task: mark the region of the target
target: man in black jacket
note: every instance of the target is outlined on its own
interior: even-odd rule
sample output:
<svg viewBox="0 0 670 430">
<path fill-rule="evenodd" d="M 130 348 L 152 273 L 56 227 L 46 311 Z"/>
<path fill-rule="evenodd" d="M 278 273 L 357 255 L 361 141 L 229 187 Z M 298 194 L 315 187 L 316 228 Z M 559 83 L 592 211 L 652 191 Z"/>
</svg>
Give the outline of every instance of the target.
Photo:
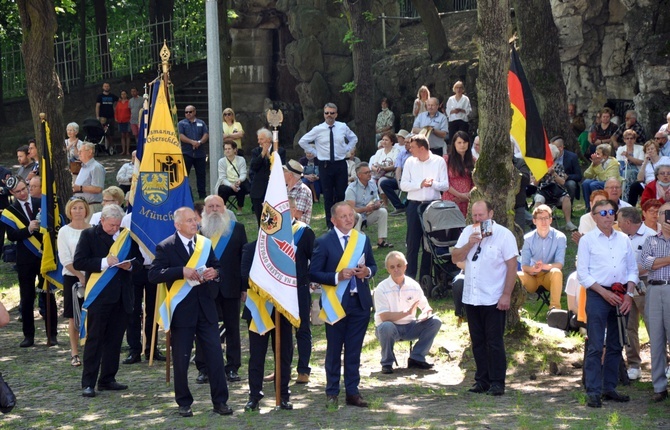
<svg viewBox="0 0 670 430">
<path fill-rule="evenodd" d="M 557 136 L 550 141 L 559 149 L 559 155 L 553 164 L 562 164 L 564 168 L 565 172 L 568 176 L 563 188 L 567 190 L 572 202 L 575 198 L 579 199 L 580 195 L 580 188 L 579 184 L 582 179 L 582 171 L 576 154 L 570 151 L 565 150 L 563 137 Z"/>
<path fill-rule="evenodd" d="M 117 205 L 106 205 L 102 211 L 100 224 L 83 231 L 76 248 L 73 263 L 75 269 L 86 273 L 86 295 L 83 306 L 86 311 L 85 321 L 86 338 L 82 377 L 82 397 L 95 397 L 95 384 L 97 379 L 98 391 L 110 391 L 126 390 L 128 386 L 117 382 L 115 377 L 118 370 L 121 345 L 128 320 L 133 310 L 133 294 L 132 271 L 140 268 L 142 261 L 138 246 L 130 237 L 128 231 L 119 229 L 125 212 Z"/>
</svg>

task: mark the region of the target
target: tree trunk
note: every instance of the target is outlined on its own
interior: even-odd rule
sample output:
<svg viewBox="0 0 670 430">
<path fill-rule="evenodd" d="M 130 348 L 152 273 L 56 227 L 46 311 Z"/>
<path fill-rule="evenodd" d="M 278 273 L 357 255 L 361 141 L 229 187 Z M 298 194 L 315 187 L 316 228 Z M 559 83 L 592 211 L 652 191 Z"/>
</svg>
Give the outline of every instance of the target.
<svg viewBox="0 0 670 430">
<path fill-rule="evenodd" d="M 473 196 L 473 201 L 482 198 L 492 202 L 495 221 L 516 233 L 514 227 L 513 211 L 516 192 L 519 186 L 519 181 L 512 164 L 513 154 L 510 141 L 511 113 L 507 82 L 510 60 L 510 50 L 507 42 L 509 37 L 510 23 L 509 0 L 479 0 L 478 5 L 477 40 L 480 60 L 477 84 L 477 92 L 479 99 L 479 126 L 481 151 L 473 175 L 476 191 Z M 506 313 L 508 328 L 514 328 L 520 321 L 518 309 L 523 302 L 519 300 L 520 289 L 518 281 L 512 294 L 510 310 Z"/>
<path fill-rule="evenodd" d="M 377 103 L 373 98 L 372 55 L 372 36 L 371 31 L 372 27 L 366 19 L 366 15 L 372 11 L 372 0 L 345 0 L 343 4 L 345 11 L 349 16 L 354 39 L 359 41 L 351 44 L 355 87 L 354 95 L 355 131 L 359 141 L 357 148 L 360 159 L 368 159 L 376 150 L 376 142 L 374 142 Z"/>
<path fill-rule="evenodd" d="M 222 103 L 223 108 L 232 107 L 231 78 L 230 72 L 232 43 L 232 39 L 230 35 L 230 28 L 228 18 L 229 0 L 218 0 L 218 6 L 219 44 L 219 51 L 221 67 L 221 81 Z"/>
<path fill-rule="evenodd" d="M 7 123 L 7 122 L 4 109 L 4 101 L 3 80 L 2 65 L 0 61 L 0 125 L 8 124 Z M 2 49 L 1 51 L 2 46 L 0 44 L 0 57 L 2 57 Z"/>
<path fill-rule="evenodd" d="M 550 2 L 543 0 L 512 0 L 515 12 L 517 29 L 519 37 L 519 54 L 523 61 L 524 71 L 533 90 L 533 94 L 540 113 L 541 120 L 549 138 L 558 135 L 564 136 L 566 147 L 574 151 L 577 146 L 577 141 L 572 129 L 567 112 L 568 104 L 565 84 L 562 73 L 559 52 L 559 39 L 558 30 L 554 22 Z"/>
<path fill-rule="evenodd" d="M 57 23 L 53 0 L 17 0 L 18 5 L 23 38 L 21 47 L 26 71 L 27 93 L 31 109 L 34 126 L 34 133 L 42 155 L 45 150 L 45 143 L 42 139 L 40 131 L 40 113 L 45 113 L 51 132 L 50 136 L 52 144 L 52 163 L 57 189 L 58 197 L 61 202 L 66 202 L 71 194 L 71 178 L 66 161 L 65 147 L 63 141 L 65 130 L 63 119 L 63 93 L 55 67 L 54 50 L 54 38 L 57 28 Z"/>
<path fill-rule="evenodd" d="M 168 46 L 171 47 L 172 37 L 172 30 L 170 25 L 162 24 L 166 21 L 171 21 L 174 13 L 174 0 L 149 0 L 149 20 L 152 25 L 152 48 L 153 58 L 156 64 L 160 63 L 160 56 L 159 54 L 165 40 L 168 42 Z M 155 25 L 160 22 L 161 25 Z"/>
<path fill-rule="evenodd" d="M 112 76 L 112 63 L 108 40 L 107 29 L 107 14 L 105 0 L 94 0 L 95 21 L 101 65 L 103 80 Z"/>
<path fill-rule="evenodd" d="M 86 4 L 86 0 L 79 0 L 78 13 L 80 23 L 79 34 L 80 43 L 79 46 L 79 82 L 80 94 L 84 90 L 86 83 L 87 61 L 86 36 L 87 23 Z"/>
<path fill-rule="evenodd" d="M 424 27 L 427 33 L 428 43 L 428 51 L 431 62 L 439 62 L 447 59 L 449 51 L 447 37 L 436 7 L 434 0 L 411 0 L 420 16 Z"/>
</svg>

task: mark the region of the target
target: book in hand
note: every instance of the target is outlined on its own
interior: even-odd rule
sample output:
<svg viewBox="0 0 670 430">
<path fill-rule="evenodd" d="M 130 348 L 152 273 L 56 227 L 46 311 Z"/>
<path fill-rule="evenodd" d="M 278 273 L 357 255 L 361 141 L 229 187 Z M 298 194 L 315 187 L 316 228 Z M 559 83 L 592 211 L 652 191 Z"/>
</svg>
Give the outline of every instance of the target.
<svg viewBox="0 0 670 430">
<path fill-rule="evenodd" d="M 204 282 L 204 273 L 207 268 L 205 265 L 202 266 L 195 269 L 198 274 L 198 280 L 187 279 L 187 281 L 191 287 L 199 285 Z"/>
<path fill-rule="evenodd" d="M 133 262 L 131 261 L 135 260 L 135 257 L 132 258 L 127 260 L 121 261 L 109 267 L 116 267 L 122 265 L 126 263 Z"/>
<path fill-rule="evenodd" d="M 432 318 L 437 315 L 435 314 L 437 313 L 430 312 L 432 313 L 422 312 L 419 316 L 416 321 L 418 322 L 422 322 Z"/>
</svg>

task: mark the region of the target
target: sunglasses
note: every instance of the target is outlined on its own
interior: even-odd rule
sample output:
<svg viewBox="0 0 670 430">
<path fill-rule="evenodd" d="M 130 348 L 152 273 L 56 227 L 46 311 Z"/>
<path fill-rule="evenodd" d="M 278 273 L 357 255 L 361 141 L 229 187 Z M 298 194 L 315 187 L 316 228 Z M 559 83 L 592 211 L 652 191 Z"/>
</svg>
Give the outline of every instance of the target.
<svg viewBox="0 0 670 430">
<path fill-rule="evenodd" d="M 335 115 L 338 113 L 336 112 L 324 112 L 324 115 Z"/>
<path fill-rule="evenodd" d="M 225 113 L 222 115 L 227 116 L 232 116 L 232 113 Z"/>
<path fill-rule="evenodd" d="M 189 114 L 193 113 L 193 111 L 185 111 L 185 114 Z"/>
<path fill-rule="evenodd" d="M 603 216 L 603 217 L 608 215 L 613 216 L 615 215 L 615 213 L 614 209 L 610 209 L 608 210 L 601 210 L 598 212 L 597 213 L 601 215 L 599 216 Z"/>
<path fill-rule="evenodd" d="M 478 247 L 475 253 L 472 258 L 473 263 L 474 262 L 478 260 L 478 257 L 481 251 L 481 245 L 478 245 Z"/>
</svg>

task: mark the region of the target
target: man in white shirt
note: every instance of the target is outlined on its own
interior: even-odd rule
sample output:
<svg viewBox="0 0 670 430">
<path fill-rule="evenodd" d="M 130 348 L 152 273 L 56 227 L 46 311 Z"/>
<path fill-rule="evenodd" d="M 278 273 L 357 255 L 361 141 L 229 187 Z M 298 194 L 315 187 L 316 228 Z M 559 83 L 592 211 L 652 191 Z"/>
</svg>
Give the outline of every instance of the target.
<svg viewBox="0 0 670 430">
<path fill-rule="evenodd" d="M 622 187 L 621 182 L 619 178 L 610 178 L 605 181 L 604 190 L 608 193 L 609 199 L 613 201 L 617 204 L 619 208 L 632 207 L 629 203 L 621 199 L 622 191 Z"/>
<path fill-rule="evenodd" d="M 639 321 L 641 317 L 645 317 L 645 327 L 649 327 L 645 313 L 645 295 L 640 295 L 636 287 L 627 323 L 627 331 L 629 343 L 626 347 L 626 353 L 629 379 L 636 380 L 640 378 L 640 368 L 641 362 L 639 337 L 638 333 L 639 329 Z M 618 224 L 622 232 L 629 236 L 638 267 L 639 274 L 641 281 L 646 282 L 646 276 L 647 272 L 642 266 L 640 257 L 643 245 L 647 237 L 656 235 L 656 231 L 646 226 L 642 221 L 640 213 L 637 208 L 629 207 L 624 207 L 619 210 L 618 215 Z"/>
<path fill-rule="evenodd" d="M 301 138 L 298 143 L 305 151 L 314 154 L 319 161 L 319 173 L 324 199 L 324 207 L 326 216 L 327 228 L 332 229 L 333 225 L 330 219 L 330 209 L 335 203 L 343 201 L 348 183 L 348 170 L 345 155 L 355 148 L 358 138 L 345 123 L 336 121 L 338 113 L 337 106 L 332 103 L 327 103 L 324 107 L 324 122 L 314 127 Z"/>
<path fill-rule="evenodd" d="M 411 136 L 409 145 L 412 156 L 405 162 L 400 183 L 401 190 L 407 192 L 407 207 L 406 211 L 407 221 L 406 243 L 407 247 L 407 275 L 412 278 L 417 278 L 418 256 L 423 232 L 418 212 L 420 205 L 424 210 L 427 205 L 421 206 L 422 204 L 441 199 L 441 193 L 447 190 L 449 186 L 446 163 L 443 158 L 432 153 L 429 148 L 428 140 L 422 135 Z M 430 256 L 424 249 L 420 274 L 427 274 L 430 266 Z"/>
<path fill-rule="evenodd" d="M 438 156 L 442 156 L 444 151 L 445 142 L 444 140 L 448 132 L 448 121 L 445 115 L 438 111 L 439 102 L 437 98 L 431 97 L 426 103 L 427 111 L 419 114 L 414 121 L 411 133 L 418 134 L 424 129 L 430 132 L 429 139 L 431 151 Z"/>
<path fill-rule="evenodd" d="M 408 368 L 431 369 L 434 364 L 427 363 L 425 357 L 429 351 L 442 324 L 440 320 L 432 314 L 432 310 L 419 284 L 414 280 L 404 275 L 407 265 L 406 257 L 400 251 L 392 251 L 386 256 L 385 265 L 390 276 L 379 284 L 375 291 L 374 297 L 376 336 L 380 342 L 382 358 L 381 357 L 382 373 L 387 374 L 393 373 L 392 364 L 394 360 L 393 346 L 396 340 L 418 340 L 412 349 L 408 361 Z M 417 308 L 421 310 L 420 318 L 415 317 Z"/>
<path fill-rule="evenodd" d="M 602 407 L 602 400 L 610 400 L 618 402 L 629 402 L 629 396 L 620 394 L 615 390 L 617 384 L 622 346 L 619 339 L 618 312 L 626 316 L 632 305 L 633 292 L 638 281 L 638 269 L 630 240 L 624 234 L 613 229 L 615 210 L 613 200 L 602 200 L 594 203 L 591 213 L 598 227 L 584 235 L 579 242 L 577 261 L 577 273 L 580 284 L 587 288 L 586 312 L 588 320 L 587 330 L 588 340 L 587 353 L 584 362 L 585 385 L 588 397 L 587 406 L 597 408 Z M 625 290 L 626 294 L 619 295 L 613 291 L 613 287 Z M 603 361 L 603 345 L 607 347 Z"/>
<path fill-rule="evenodd" d="M 465 277 L 462 301 L 465 307 L 476 366 L 475 383 L 469 391 L 475 393 L 486 393 L 493 396 L 502 396 L 505 390 L 506 357 L 503 337 L 506 313 L 510 306 L 510 298 L 515 284 L 518 252 L 515 238 L 511 231 L 492 221 L 493 211 L 490 202 L 482 200 L 473 203 L 471 211 L 472 219 L 476 224 L 465 227 L 452 253 L 452 261 L 456 263 L 465 262 Z M 482 226 L 489 224 L 489 232 L 482 232 Z"/>
</svg>

